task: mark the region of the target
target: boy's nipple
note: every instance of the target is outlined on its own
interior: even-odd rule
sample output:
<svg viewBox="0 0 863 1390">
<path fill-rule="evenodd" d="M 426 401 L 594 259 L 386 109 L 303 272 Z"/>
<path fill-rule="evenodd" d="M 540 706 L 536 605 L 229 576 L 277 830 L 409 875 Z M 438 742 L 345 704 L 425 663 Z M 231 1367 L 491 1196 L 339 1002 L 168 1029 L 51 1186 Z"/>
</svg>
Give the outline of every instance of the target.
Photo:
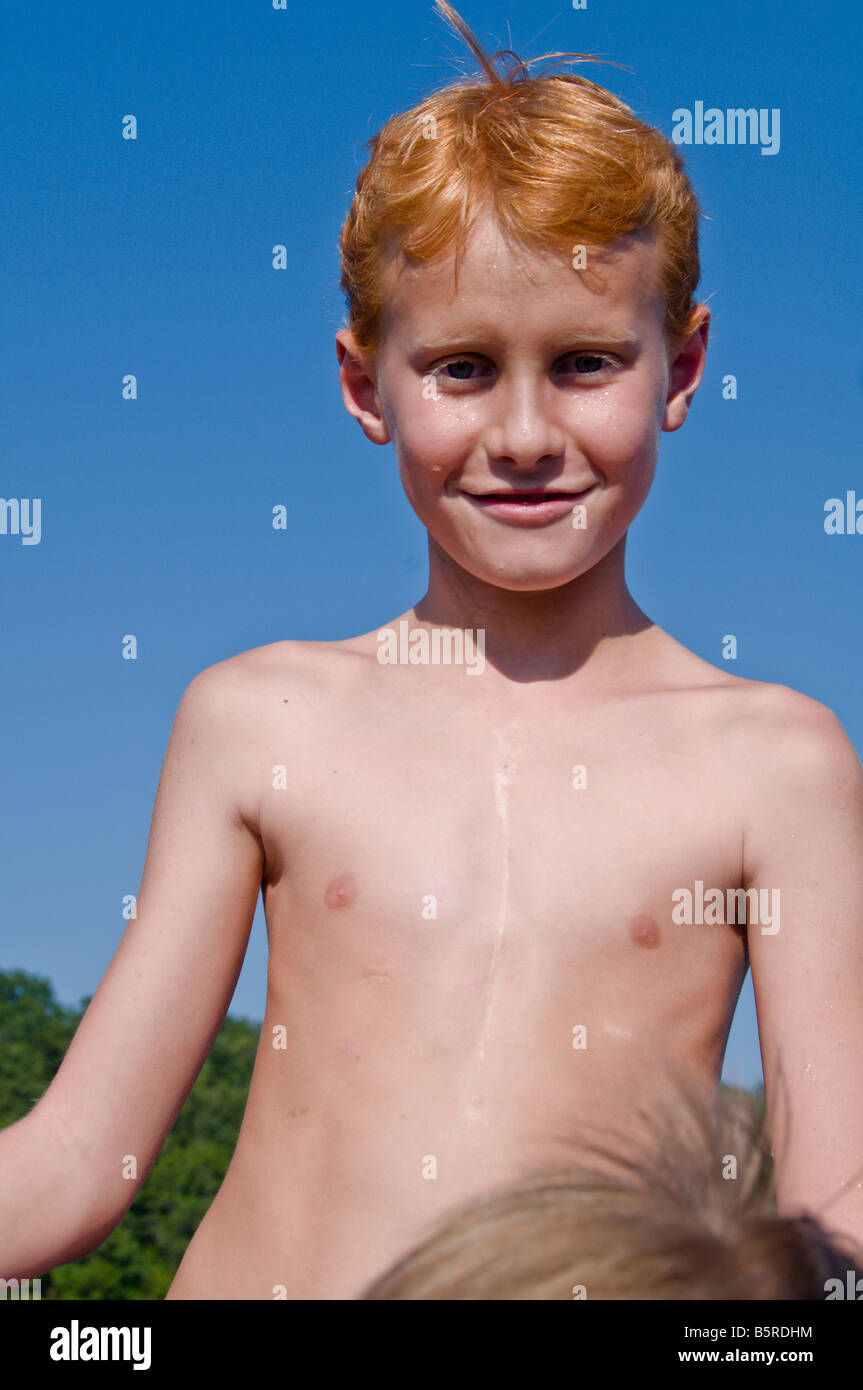
<svg viewBox="0 0 863 1390">
<path fill-rule="evenodd" d="M 631 940 L 637 945 L 647 949 L 656 949 L 660 944 L 660 931 L 656 921 L 646 914 L 638 914 L 631 922 L 629 932 Z"/>
<path fill-rule="evenodd" d="M 356 881 L 351 873 L 342 873 L 334 878 L 327 886 L 324 897 L 325 905 L 330 908 L 339 908 L 348 906 L 356 896 Z"/>
</svg>

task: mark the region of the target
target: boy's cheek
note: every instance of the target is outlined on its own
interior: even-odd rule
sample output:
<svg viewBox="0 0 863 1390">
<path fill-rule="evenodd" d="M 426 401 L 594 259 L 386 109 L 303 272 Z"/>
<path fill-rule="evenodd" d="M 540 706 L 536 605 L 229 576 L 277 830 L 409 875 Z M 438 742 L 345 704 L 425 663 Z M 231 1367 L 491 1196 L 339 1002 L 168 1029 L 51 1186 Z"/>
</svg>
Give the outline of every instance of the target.
<svg viewBox="0 0 863 1390">
<path fill-rule="evenodd" d="M 439 488 L 448 476 L 462 467 L 470 453 L 472 442 L 470 433 L 453 421 L 445 422 L 439 418 L 421 417 L 413 422 L 410 430 L 400 432 L 398 454 L 402 468 L 407 470 L 419 480 L 423 478 Z"/>
</svg>

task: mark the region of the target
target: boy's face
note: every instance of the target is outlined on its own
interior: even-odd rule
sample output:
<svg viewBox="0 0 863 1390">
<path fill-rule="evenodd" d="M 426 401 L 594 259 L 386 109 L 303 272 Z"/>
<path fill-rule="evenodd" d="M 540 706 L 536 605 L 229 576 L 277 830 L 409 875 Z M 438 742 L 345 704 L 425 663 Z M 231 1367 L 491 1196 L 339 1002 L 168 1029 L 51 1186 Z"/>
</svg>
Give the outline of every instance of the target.
<svg viewBox="0 0 863 1390">
<path fill-rule="evenodd" d="M 510 251 L 494 222 L 488 219 L 473 232 L 459 269 L 458 292 L 453 289 L 452 259 L 418 266 L 394 256 L 385 271 L 382 344 L 374 362 L 359 360 L 349 329 L 337 334 L 344 401 L 374 443 L 393 441 L 406 494 L 431 537 L 432 564 L 436 549 L 476 578 L 504 589 L 526 592 L 554 589 L 589 571 L 619 542 L 647 496 L 654 475 L 660 431 L 678 429 L 703 372 L 708 314 L 698 332 L 672 352 L 665 341 L 655 246 L 647 236 L 632 235 L 588 252 L 588 264 L 599 271 L 604 288 L 588 283 L 559 253 Z"/>
</svg>

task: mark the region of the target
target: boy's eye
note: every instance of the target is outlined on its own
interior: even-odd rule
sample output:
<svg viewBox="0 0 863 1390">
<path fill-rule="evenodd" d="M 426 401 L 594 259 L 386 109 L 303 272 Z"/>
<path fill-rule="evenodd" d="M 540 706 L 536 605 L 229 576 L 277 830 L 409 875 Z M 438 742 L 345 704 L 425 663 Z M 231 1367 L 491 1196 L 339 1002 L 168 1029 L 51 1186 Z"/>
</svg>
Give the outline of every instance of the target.
<svg viewBox="0 0 863 1390">
<path fill-rule="evenodd" d="M 465 356 L 456 356 L 449 359 L 445 359 L 425 369 L 424 375 L 433 378 L 441 390 L 457 395 L 462 387 L 472 387 L 487 383 L 495 373 L 486 360 Z"/>
<path fill-rule="evenodd" d="M 468 381 L 477 380 L 480 373 L 480 364 L 468 358 L 454 358 L 439 364 L 433 371 L 434 375 L 445 381 Z"/>
<path fill-rule="evenodd" d="M 460 382 L 469 383 L 478 382 L 494 374 L 486 363 L 466 357 L 458 357 L 445 361 L 430 369 L 430 374 L 436 377 L 439 382 Z M 597 376 L 613 369 L 614 360 L 603 354 L 580 352 L 570 352 L 557 361 L 557 368 L 562 369 L 564 373 L 571 372 L 580 377 Z"/>
<path fill-rule="evenodd" d="M 566 360 L 575 364 L 577 375 L 586 375 L 595 374 L 602 370 L 606 365 L 611 365 L 609 359 L 601 355 L 584 353 L 572 353 Z"/>
</svg>

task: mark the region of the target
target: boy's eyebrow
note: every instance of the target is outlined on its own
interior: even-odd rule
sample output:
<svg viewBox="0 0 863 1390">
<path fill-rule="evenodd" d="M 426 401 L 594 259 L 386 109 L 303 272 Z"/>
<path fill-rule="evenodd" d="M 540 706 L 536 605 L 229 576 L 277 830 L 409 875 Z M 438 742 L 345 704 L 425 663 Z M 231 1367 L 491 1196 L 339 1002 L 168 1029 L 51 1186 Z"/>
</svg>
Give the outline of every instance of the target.
<svg viewBox="0 0 863 1390">
<path fill-rule="evenodd" d="M 568 333 L 556 333 L 551 340 L 551 345 L 556 351 L 575 341 L 588 341 L 633 348 L 641 347 L 641 337 L 634 333 L 613 332 L 601 326 L 579 326 Z M 486 334 L 480 328 L 472 331 L 455 331 L 451 334 L 418 338 L 412 341 L 409 348 L 411 352 L 458 350 L 487 337 L 494 338 L 497 334 Z"/>
</svg>

